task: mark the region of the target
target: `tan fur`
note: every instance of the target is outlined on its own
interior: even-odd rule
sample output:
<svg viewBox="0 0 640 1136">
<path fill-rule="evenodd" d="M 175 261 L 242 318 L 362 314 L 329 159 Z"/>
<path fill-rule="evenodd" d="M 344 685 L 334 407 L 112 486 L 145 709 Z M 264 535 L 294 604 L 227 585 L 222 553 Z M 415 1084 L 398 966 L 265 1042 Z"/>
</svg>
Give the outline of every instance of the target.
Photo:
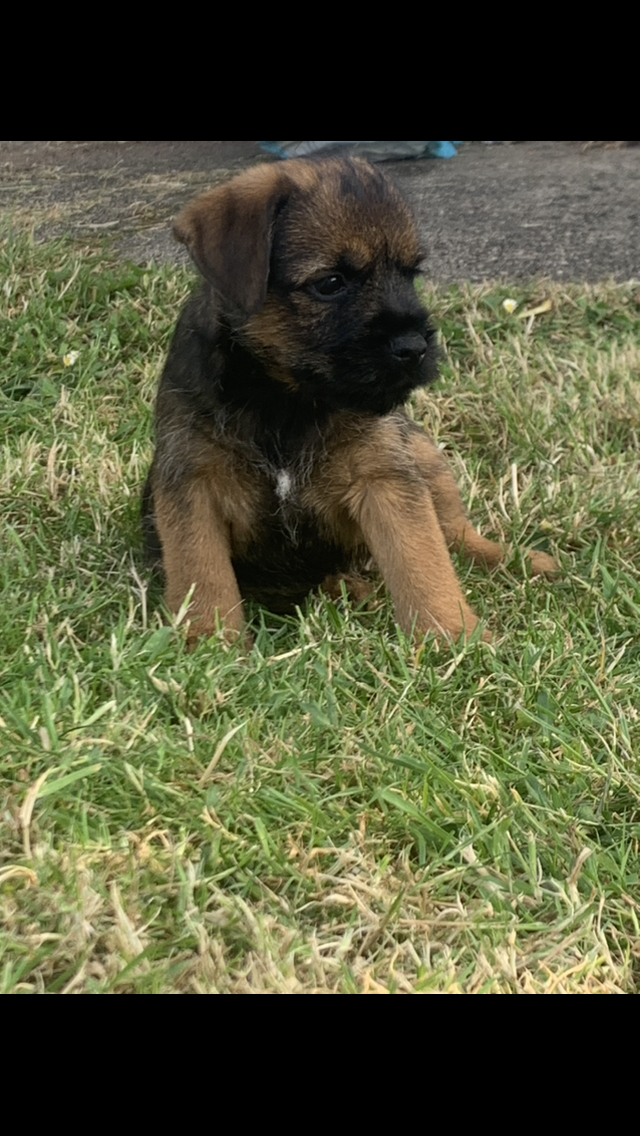
<svg viewBox="0 0 640 1136">
<path fill-rule="evenodd" d="M 188 332 L 168 367 L 158 401 L 158 447 L 150 479 L 155 528 L 161 544 L 168 607 L 177 614 L 193 589 L 189 614 L 191 639 L 213 634 L 222 623 L 232 636 L 245 629 L 243 601 L 233 565 L 252 557 L 259 566 L 261 541 L 268 559 L 270 532 L 275 523 L 292 533 L 294 555 L 296 526 L 309 523 L 322 545 L 339 546 L 354 568 L 330 573 L 322 588 L 336 599 L 344 585 L 359 604 L 372 592 L 363 570 L 372 558 L 391 593 L 398 622 L 405 631 L 454 639 L 474 633 L 479 621 L 463 594 L 448 551 L 455 550 L 493 569 L 505 559 L 503 546 L 479 536 L 468 519 L 450 468 L 436 446 L 399 411 L 379 415 L 342 408 L 318 420 L 286 469 L 261 449 L 248 407 L 195 414 L 191 403 L 182 397 L 181 358 L 190 359 L 192 334 L 215 346 L 225 326 L 238 346 L 225 367 L 232 367 L 240 349 L 252 356 L 271 382 L 295 401 L 305 367 L 332 382 L 332 357 L 322 345 L 327 312 L 308 286 L 346 260 L 369 281 L 362 288 L 363 318 L 375 320 L 396 272 L 411 274 L 421 250 L 408 206 L 392 184 L 380 195 L 380 174 L 358 161 L 346 172 L 343 161 L 297 162 L 255 168 L 190 204 L 176 221 L 175 234 L 186 246 L 213 291 L 193 307 L 194 333 Z M 288 201 L 296 204 L 288 216 L 285 294 L 272 286 L 272 249 L 281 211 Z M 553 575 L 558 565 L 543 553 L 530 553 L 533 571 Z M 342 190 L 345 176 L 358 178 L 366 204 Z M 202 398 L 209 398 L 207 377 L 201 381 Z"/>
<path fill-rule="evenodd" d="M 162 541 L 167 584 L 166 599 L 169 609 L 177 615 L 193 589 L 189 613 L 191 638 L 213 635 L 221 620 L 230 633 L 242 632 L 245 622 L 242 601 L 231 563 L 229 533 L 211 505 L 210 498 L 201 482 L 193 487 L 190 504 L 192 512 L 187 522 L 177 514 L 171 501 L 158 494 L 156 501 L 157 528 Z"/>
</svg>

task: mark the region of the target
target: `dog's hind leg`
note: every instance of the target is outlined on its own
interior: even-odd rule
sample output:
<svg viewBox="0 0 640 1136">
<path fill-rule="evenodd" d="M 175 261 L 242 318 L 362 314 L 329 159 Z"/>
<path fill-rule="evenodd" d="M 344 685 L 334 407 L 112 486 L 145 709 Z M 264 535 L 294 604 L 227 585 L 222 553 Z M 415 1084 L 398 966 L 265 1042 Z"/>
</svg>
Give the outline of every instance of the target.
<svg viewBox="0 0 640 1136">
<path fill-rule="evenodd" d="M 480 535 L 470 522 L 453 474 L 445 458 L 426 434 L 417 428 L 411 432 L 410 439 L 413 457 L 421 472 L 426 479 L 437 516 L 448 547 L 491 569 L 495 568 L 504 562 L 507 554 L 504 546 Z M 527 554 L 531 569 L 535 574 L 552 576 L 558 573 L 559 567 L 555 560 L 544 552 L 531 551 Z"/>
</svg>

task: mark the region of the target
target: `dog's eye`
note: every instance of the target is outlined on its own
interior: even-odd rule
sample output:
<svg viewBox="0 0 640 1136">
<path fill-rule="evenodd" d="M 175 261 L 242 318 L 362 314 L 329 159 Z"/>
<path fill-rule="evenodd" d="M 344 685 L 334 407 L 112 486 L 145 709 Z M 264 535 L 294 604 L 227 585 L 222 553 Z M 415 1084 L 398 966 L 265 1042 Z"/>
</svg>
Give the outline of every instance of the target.
<svg viewBox="0 0 640 1136">
<path fill-rule="evenodd" d="M 346 287 L 347 282 L 342 274 L 336 273 L 313 281 L 310 286 L 312 293 L 323 299 L 329 299 L 341 293 Z"/>
</svg>

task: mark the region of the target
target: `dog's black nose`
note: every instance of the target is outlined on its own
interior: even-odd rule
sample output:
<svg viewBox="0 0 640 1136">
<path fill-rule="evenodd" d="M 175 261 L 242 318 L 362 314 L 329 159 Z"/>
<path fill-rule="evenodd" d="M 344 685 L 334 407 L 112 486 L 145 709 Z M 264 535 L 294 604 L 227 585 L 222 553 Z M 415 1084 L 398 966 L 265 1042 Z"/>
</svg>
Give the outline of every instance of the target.
<svg viewBox="0 0 640 1136">
<path fill-rule="evenodd" d="M 396 360 L 408 367 L 417 368 L 423 361 L 427 352 L 427 344 L 425 339 L 422 335 L 416 334 L 409 334 L 395 338 L 391 341 L 390 346 L 391 352 Z"/>
</svg>

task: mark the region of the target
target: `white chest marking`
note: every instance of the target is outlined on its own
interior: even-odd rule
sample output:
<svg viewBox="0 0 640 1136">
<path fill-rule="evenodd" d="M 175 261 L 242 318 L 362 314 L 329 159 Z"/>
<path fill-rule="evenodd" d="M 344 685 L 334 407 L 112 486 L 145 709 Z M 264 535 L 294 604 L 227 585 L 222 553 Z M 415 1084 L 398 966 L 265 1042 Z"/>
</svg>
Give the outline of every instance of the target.
<svg viewBox="0 0 640 1136">
<path fill-rule="evenodd" d="M 292 495 L 294 488 L 294 480 L 289 472 L 285 470 L 278 472 L 276 480 L 276 492 L 279 499 L 282 503 L 286 502 Z"/>
</svg>

